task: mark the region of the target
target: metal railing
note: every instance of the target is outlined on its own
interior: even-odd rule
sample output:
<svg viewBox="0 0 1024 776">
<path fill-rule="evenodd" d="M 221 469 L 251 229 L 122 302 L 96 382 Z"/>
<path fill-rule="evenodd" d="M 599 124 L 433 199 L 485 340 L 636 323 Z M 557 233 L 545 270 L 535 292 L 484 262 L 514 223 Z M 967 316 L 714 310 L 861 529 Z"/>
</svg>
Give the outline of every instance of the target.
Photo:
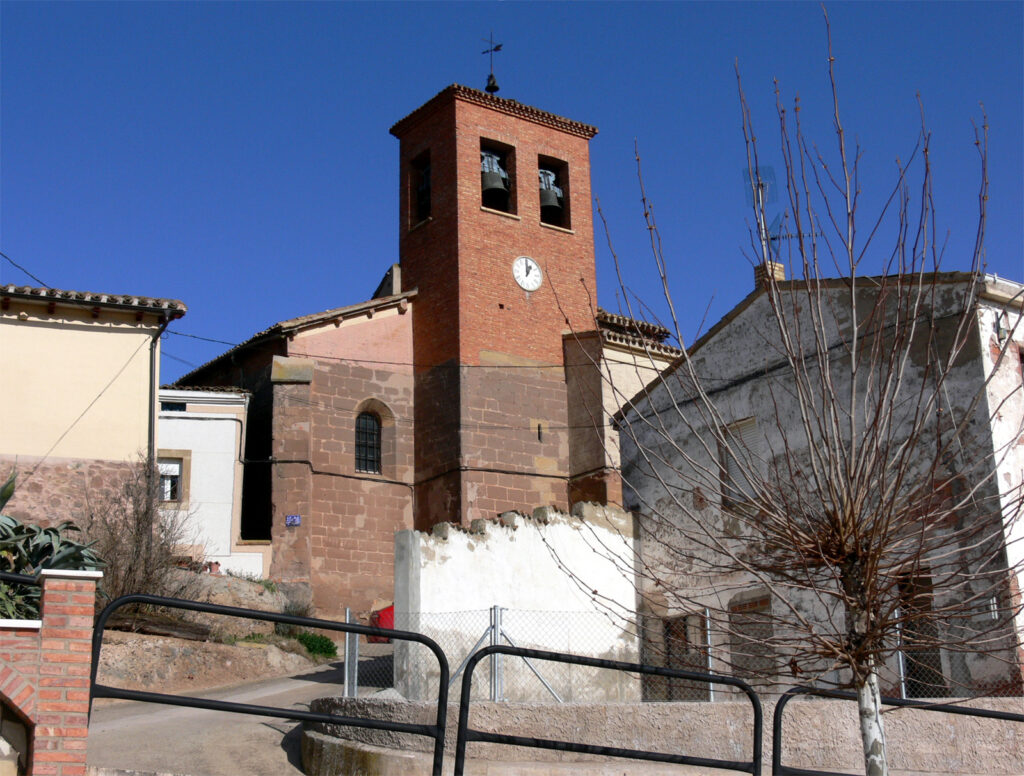
<svg viewBox="0 0 1024 776">
<path fill-rule="evenodd" d="M 39 581 L 37 577 L 7 572 L 0 572 L 0 581 L 27 585 L 39 585 Z"/>
<path fill-rule="evenodd" d="M 441 776 L 444 747 L 449 668 L 446 657 L 435 641 L 421 634 L 404 631 L 388 630 L 350 623 L 344 623 L 149 595 L 135 594 L 114 599 L 99 615 L 93 637 L 90 700 L 90 714 L 94 698 L 113 698 L 296 720 L 374 729 L 424 736 L 434 739 L 432 775 Z M 432 725 L 387 721 L 361 717 L 352 717 L 291 709 L 117 688 L 97 683 L 97 676 L 103 631 L 110 616 L 115 610 L 129 604 L 141 604 L 268 621 L 302 627 L 337 631 L 349 634 L 380 636 L 421 643 L 433 652 L 438 661 L 440 674 L 443 679 L 438 690 L 436 723 Z"/>
<path fill-rule="evenodd" d="M 454 776 L 464 776 L 467 742 L 474 741 L 623 758 L 740 771 L 760 776 L 762 764 L 762 741 L 763 719 L 761 703 L 756 693 L 747 683 L 735 678 L 617 661 L 499 645 L 484 647 L 474 654 L 465 666 L 460 701 Z M 734 686 L 746 694 L 753 707 L 752 757 L 750 761 L 733 761 L 607 746 L 584 744 L 574 742 L 486 732 L 469 728 L 468 723 L 473 671 L 481 661 L 493 655 L 506 655 L 540 661 L 549 661 L 576 665 Z"/>
<path fill-rule="evenodd" d="M 791 699 L 799 695 L 810 695 L 856 701 L 858 696 L 853 692 L 802 687 L 794 687 L 783 693 L 775 707 L 773 718 L 772 759 L 772 776 L 856 776 L 858 775 L 787 766 L 782 763 L 782 725 L 784 709 Z M 1024 722 L 1024 714 L 973 708 L 949 704 L 937 704 L 924 701 L 903 699 L 883 696 L 880 701 L 886 706 L 916 708 L 922 710 L 1010 721 Z"/>
</svg>

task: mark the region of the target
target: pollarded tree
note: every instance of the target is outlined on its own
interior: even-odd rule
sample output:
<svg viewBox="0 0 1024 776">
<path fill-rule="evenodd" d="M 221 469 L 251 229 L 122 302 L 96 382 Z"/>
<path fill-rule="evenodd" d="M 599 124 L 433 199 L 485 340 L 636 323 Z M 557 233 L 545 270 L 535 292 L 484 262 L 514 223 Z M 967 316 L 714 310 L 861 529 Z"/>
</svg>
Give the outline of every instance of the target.
<svg viewBox="0 0 1024 776">
<path fill-rule="evenodd" d="M 766 225 L 765 190 L 750 114 L 740 89 L 756 226 L 752 242 L 758 289 L 699 340 L 620 414 L 624 487 L 641 523 L 640 594 L 647 610 L 669 617 L 695 612 L 718 646 L 719 667 L 777 684 L 810 683 L 856 690 L 867 774 L 887 774 L 881 688 L 898 681 L 888 667 L 901 655 L 911 695 L 938 696 L 1021 691 L 1018 578 L 1022 571 L 1020 509 L 1024 405 L 1020 370 L 1024 339 L 1018 335 L 1023 286 L 984 275 L 981 265 L 987 192 L 985 126 L 976 132 L 981 174 L 977 239 L 965 272 L 942 272 L 935 230 L 928 132 L 923 129 L 910 163 L 899 167 L 883 208 L 861 229 L 858 150 L 850 148 L 840 115 L 830 42 L 829 63 L 836 151 L 821 151 L 803 136 L 798 103 L 792 120 L 778 101 L 786 216 L 775 239 Z M 666 278 L 659 239 L 652 240 L 656 263 Z M 648 229 L 657 236 L 652 209 L 644 198 Z"/>
</svg>

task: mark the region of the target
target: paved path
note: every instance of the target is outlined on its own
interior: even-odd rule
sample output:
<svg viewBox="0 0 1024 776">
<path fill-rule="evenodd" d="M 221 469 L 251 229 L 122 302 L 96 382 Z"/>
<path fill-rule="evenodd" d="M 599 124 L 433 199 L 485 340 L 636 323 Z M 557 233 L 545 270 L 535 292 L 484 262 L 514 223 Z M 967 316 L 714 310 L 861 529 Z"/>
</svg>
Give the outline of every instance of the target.
<svg viewBox="0 0 1024 776">
<path fill-rule="evenodd" d="M 301 723 L 296 721 L 131 701 L 112 702 L 103 698 L 96 702 L 90 723 L 88 765 L 111 772 L 119 769 L 136 772 L 196 776 L 290 776 L 302 773 L 300 750 Z M 286 708 L 307 709 L 313 698 L 342 693 L 343 678 L 339 663 L 325 666 L 313 672 L 289 678 L 260 681 L 238 687 L 196 693 L 200 697 Z"/>
</svg>

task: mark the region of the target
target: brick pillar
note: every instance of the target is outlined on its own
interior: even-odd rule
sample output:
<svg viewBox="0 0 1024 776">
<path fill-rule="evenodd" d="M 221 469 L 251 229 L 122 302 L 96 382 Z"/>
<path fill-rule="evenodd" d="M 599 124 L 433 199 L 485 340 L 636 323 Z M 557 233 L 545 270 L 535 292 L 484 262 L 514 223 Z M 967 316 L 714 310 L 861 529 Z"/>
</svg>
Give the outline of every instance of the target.
<svg viewBox="0 0 1024 776">
<path fill-rule="evenodd" d="M 86 776 L 89 682 L 96 586 L 103 573 L 90 571 L 43 570 L 39 575 L 42 586 L 39 677 L 34 718 L 35 725 L 31 751 L 31 776 Z"/>
</svg>

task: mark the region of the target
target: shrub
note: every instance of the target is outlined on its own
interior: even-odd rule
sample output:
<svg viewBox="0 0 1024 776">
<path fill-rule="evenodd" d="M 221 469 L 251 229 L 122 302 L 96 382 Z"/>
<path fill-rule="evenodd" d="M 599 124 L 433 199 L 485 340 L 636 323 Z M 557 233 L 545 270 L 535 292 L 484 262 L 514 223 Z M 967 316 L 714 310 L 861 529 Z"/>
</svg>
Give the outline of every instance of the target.
<svg viewBox="0 0 1024 776">
<path fill-rule="evenodd" d="M 162 507 L 158 498 L 159 478 L 145 461 L 138 461 L 125 475 L 114 495 L 97 502 L 89 501 L 82 532 L 96 545 L 98 553 L 109 560 L 100 591 L 106 599 L 112 600 L 123 595 L 137 593 L 179 598 L 193 598 L 196 592 L 197 575 L 183 572 L 180 567 L 185 556 L 197 543 L 188 531 L 189 513 L 176 509 Z"/>
<path fill-rule="evenodd" d="M 105 564 L 89 544 L 81 543 L 68 536 L 73 533 L 78 533 L 79 529 L 71 522 L 65 522 L 53 527 L 44 528 L 37 525 L 24 524 L 11 516 L 0 514 L 0 571 L 35 577 L 42 569 L 98 570 Z M 41 587 L 35 585 L 10 585 L 0 581 L 0 617 L 11 619 L 38 619 Z M 16 474 L 12 472 L 0 490 L 0 511 L 7 503 L 15 492 Z"/>
<path fill-rule="evenodd" d="M 299 634 L 296 638 L 306 649 L 311 656 L 337 657 L 337 648 L 335 644 L 332 640 L 325 636 L 306 631 Z"/>
</svg>

